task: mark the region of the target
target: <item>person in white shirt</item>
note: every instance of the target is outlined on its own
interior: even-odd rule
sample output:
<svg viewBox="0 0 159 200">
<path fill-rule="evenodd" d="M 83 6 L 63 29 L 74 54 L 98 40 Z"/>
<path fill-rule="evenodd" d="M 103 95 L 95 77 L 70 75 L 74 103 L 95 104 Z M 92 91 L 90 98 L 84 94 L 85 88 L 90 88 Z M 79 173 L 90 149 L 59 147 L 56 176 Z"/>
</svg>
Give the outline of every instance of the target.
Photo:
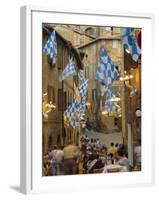
<svg viewBox="0 0 159 200">
<path fill-rule="evenodd" d="M 135 166 L 136 170 L 141 171 L 141 140 L 138 140 L 138 145 L 134 148 L 135 160 Z"/>
<path fill-rule="evenodd" d="M 61 146 L 57 149 L 55 159 L 56 159 L 57 169 L 57 175 L 64 175 L 64 155 L 63 146 Z"/>
<path fill-rule="evenodd" d="M 121 149 L 120 147 L 114 155 L 115 160 L 116 162 L 114 163 L 123 167 L 124 168 L 120 171 L 124 172 L 128 172 L 130 169 L 129 161 L 127 157 L 125 156 L 126 152 L 125 153 L 125 148 L 122 147 Z"/>
<path fill-rule="evenodd" d="M 54 146 L 53 149 L 49 154 L 49 155 L 52 159 L 52 175 L 55 176 L 57 175 L 57 167 L 56 156 L 57 150 L 57 146 Z"/>
</svg>

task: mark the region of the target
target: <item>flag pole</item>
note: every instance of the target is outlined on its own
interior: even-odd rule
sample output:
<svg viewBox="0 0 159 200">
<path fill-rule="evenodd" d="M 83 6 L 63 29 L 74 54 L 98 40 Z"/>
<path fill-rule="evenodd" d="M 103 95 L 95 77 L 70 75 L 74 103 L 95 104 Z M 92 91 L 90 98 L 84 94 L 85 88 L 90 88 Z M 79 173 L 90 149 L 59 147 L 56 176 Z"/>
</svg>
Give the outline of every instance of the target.
<svg viewBox="0 0 159 200">
<path fill-rule="evenodd" d="M 123 80 L 121 83 L 121 100 L 122 116 L 122 137 L 123 143 L 125 143 L 126 135 L 126 120 L 125 105 L 125 101 L 126 103 L 125 98 L 125 83 Z M 124 74 L 124 48 L 122 44 L 121 49 L 122 47 L 121 53 L 122 51 L 121 55 L 122 53 L 121 58 L 122 56 L 122 62 L 121 67 L 122 65 L 121 75 L 123 78 Z"/>
</svg>

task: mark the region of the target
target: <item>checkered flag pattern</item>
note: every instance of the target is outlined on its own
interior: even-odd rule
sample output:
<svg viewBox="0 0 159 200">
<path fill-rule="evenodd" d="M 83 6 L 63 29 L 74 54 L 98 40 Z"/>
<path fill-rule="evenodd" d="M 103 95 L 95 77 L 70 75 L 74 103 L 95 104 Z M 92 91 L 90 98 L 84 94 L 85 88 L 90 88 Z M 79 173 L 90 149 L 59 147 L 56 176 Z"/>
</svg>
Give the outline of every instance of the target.
<svg viewBox="0 0 159 200">
<path fill-rule="evenodd" d="M 56 35 L 55 31 L 53 31 L 50 36 L 45 45 L 43 49 L 43 52 L 47 54 L 45 55 L 48 55 L 50 59 L 51 59 L 53 64 L 55 64 L 57 59 L 57 46 Z"/>
<path fill-rule="evenodd" d="M 79 103 L 79 107 L 78 112 L 79 110 L 79 114 L 81 117 L 83 113 L 84 114 L 86 111 L 86 97 L 88 89 L 88 80 L 87 80 L 82 84 L 80 85 L 79 90 L 81 98 L 81 102 Z"/>
<path fill-rule="evenodd" d="M 81 117 L 84 112 L 85 114 L 86 108 L 86 96 L 88 88 L 88 80 L 87 80 L 79 87 L 79 91 L 81 98 L 80 103 L 75 97 L 73 100 L 73 102 L 72 102 L 64 113 L 64 114 L 67 118 L 69 121 L 71 126 L 74 128 L 78 125 L 79 118 Z"/>
<path fill-rule="evenodd" d="M 59 78 L 59 81 L 65 80 L 67 77 L 71 75 L 71 76 L 75 76 L 77 74 L 75 68 L 75 64 L 73 63 L 73 59 L 69 59 L 69 61 L 67 65 L 66 66 L 66 67 Z"/>
<path fill-rule="evenodd" d="M 132 59 L 136 62 L 140 56 L 141 52 L 140 46 L 139 48 L 137 41 L 137 37 L 136 36 L 133 28 L 123 28 L 123 32 L 122 34 L 121 41 L 125 49 L 127 49 L 130 53 L 132 57 Z"/>
<path fill-rule="evenodd" d="M 81 99 L 81 101 L 78 106 L 79 117 L 83 115 L 86 111 L 86 96 L 83 96 Z"/>
<path fill-rule="evenodd" d="M 81 69 L 78 75 L 79 77 L 79 81 L 80 85 L 86 81 L 85 74 L 84 76 L 84 71 L 82 70 Z"/>
<path fill-rule="evenodd" d="M 69 121 L 71 126 L 74 128 L 78 125 L 78 111 L 77 107 L 78 109 L 78 104 L 76 99 L 73 99 L 73 102 L 72 102 L 64 113 L 64 114 L 67 118 Z"/>
<path fill-rule="evenodd" d="M 96 80 L 97 80 L 103 85 L 107 86 L 111 84 L 112 84 L 112 82 L 118 78 L 119 74 L 117 70 L 114 65 L 113 65 L 111 60 L 109 56 L 104 48 L 102 48 L 101 53 L 99 67 L 98 66 L 97 71 Z"/>
<path fill-rule="evenodd" d="M 88 88 L 88 78 L 84 83 L 79 86 L 79 90 L 81 97 L 81 98 L 85 96 L 86 96 Z"/>
<path fill-rule="evenodd" d="M 106 100 L 105 105 L 106 109 L 108 112 L 112 112 L 116 111 L 116 107 L 114 103 L 109 101 L 111 100 L 109 99 L 113 98 L 113 95 L 111 90 L 109 88 L 106 93 Z"/>
</svg>

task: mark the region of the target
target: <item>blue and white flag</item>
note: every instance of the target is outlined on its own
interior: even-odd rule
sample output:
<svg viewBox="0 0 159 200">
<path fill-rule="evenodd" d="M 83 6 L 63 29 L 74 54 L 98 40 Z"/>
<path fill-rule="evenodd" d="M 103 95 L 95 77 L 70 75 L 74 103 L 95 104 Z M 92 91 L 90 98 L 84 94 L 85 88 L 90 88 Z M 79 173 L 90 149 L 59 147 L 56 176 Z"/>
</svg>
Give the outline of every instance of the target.
<svg viewBox="0 0 159 200">
<path fill-rule="evenodd" d="M 78 111 L 77 107 L 78 109 L 78 104 L 76 100 L 77 99 L 73 99 L 73 102 L 72 102 L 64 113 L 64 114 L 67 118 L 69 121 L 71 126 L 74 128 L 78 125 Z"/>
<path fill-rule="evenodd" d="M 84 71 L 82 70 L 81 69 L 78 75 L 79 79 L 79 81 L 80 85 L 86 81 L 85 74 L 84 76 Z"/>
<path fill-rule="evenodd" d="M 86 96 L 85 96 L 81 98 L 81 101 L 78 106 L 79 117 L 81 117 L 86 111 Z"/>
<path fill-rule="evenodd" d="M 88 90 L 88 80 L 84 80 L 86 81 L 79 86 L 79 91 L 81 98 L 81 100 L 79 104 L 79 110 L 80 116 L 86 112 L 86 97 Z"/>
<path fill-rule="evenodd" d="M 136 62 L 140 56 L 141 55 L 141 51 L 140 47 L 139 47 L 137 42 L 137 38 L 136 36 L 133 28 L 123 28 L 123 32 L 122 34 L 121 41 L 125 49 L 129 52 L 130 52 L 131 55 L 133 60 Z"/>
<path fill-rule="evenodd" d="M 88 89 L 88 78 L 84 83 L 79 86 L 79 91 L 81 98 L 85 96 L 86 96 Z"/>
<path fill-rule="evenodd" d="M 57 59 L 57 46 L 56 35 L 55 31 L 53 31 L 47 41 L 43 49 L 43 52 L 47 54 L 45 55 L 48 55 L 50 59 L 51 59 L 53 64 L 55 64 Z"/>
<path fill-rule="evenodd" d="M 97 80 L 102 84 L 106 86 L 111 85 L 109 84 L 113 84 L 111 83 L 118 78 L 119 74 L 117 70 L 114 65 L 113 65 L 111 60 L 109 56 L 104 48 L 103 47 L 101 51 L 100 62 L 98 69 L 97 67 L 97 71 L 96 80 Z"/>
<path fill-rule="evenodd" d="M 113 95 L 111 90 L 109 88 L 106 93 L 106 100 L 105 105 L 106 109 L 108 112 L 112 112 L 116 111 L 116 107 L 114 103 L 109 100 L 114 97 L 113 96 Z"/>
<path fill-rule="evenodd" d="M 86 81 L 79 86 L 79 91 L 81 98 L 80 103 L 79 101 L 78 107 L 79 119 L 86 111 L 86 97 L 88 89 L 88 80 L 84 80 Z"/>
<path fill-rule="evenodd" d="M 59 76 L 59 81 L 65 80 L 68 76 L 71 76 L 69 75 L 73 76 L 77 75 L 75 68 L 75 63 L 73 62 L 73 58 L 71 58 L 66 66 L 66 67 L 63 71 L 60 77 Z"/>
<path fill-rule="evenodd" d="M 79 87 L 79 91 L 81 98 L 80 103 L 75 97 L 73 100 L 73 102 L 72 102 L 64 113 L 64 114 L 67 118 L 69 121 L 71 126 L 74 128 L 77 126 L 80 118 L 85 112 L 86 110 L 86 96 L 88 89 L 88 80 L 87 80 Z"/>
</svg>

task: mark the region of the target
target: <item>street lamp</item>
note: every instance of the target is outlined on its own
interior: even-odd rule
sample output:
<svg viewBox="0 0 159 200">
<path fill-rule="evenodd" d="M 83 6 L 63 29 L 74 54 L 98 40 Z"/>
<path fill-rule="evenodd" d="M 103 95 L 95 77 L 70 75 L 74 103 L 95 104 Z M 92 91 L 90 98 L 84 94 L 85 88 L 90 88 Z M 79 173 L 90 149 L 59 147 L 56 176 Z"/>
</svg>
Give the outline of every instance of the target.
<svg viewBox="0 0 159 200">
<path fill-rule="evenodd" d="M 108 113 L 106 109 L 105 108 L 102 112 L 102 115 L 107 115 Z"/>
<path fill-rule="evenodd" d="M 124 77 L 120 77 L 120 81 L 127 81 L 133 78 L 133 75 L 125 75 Z"/>
<path fill-rule="evenodd" d="M 89 109 L 91 105 L 91 104 L 88 100 L 86 103 L 87 108 Z"/>
<path fill-rule="evenodd" d="M 48 119 L 48 113 L 55 111 L 56 107 L 52 102 L 51 100 L 49 103 L 46 103 L 46 98 L 45 98 L 47 95 L 47 93 L 44 93 L 43 96 L 43 115 L 44 119 Z"/>
<path fill-rule="evenodd" d="M 135 113 L 137 118 L 140 118 L 141 116 L 141 110 L 138 108 L 137 108 Z"/>
</svg>

